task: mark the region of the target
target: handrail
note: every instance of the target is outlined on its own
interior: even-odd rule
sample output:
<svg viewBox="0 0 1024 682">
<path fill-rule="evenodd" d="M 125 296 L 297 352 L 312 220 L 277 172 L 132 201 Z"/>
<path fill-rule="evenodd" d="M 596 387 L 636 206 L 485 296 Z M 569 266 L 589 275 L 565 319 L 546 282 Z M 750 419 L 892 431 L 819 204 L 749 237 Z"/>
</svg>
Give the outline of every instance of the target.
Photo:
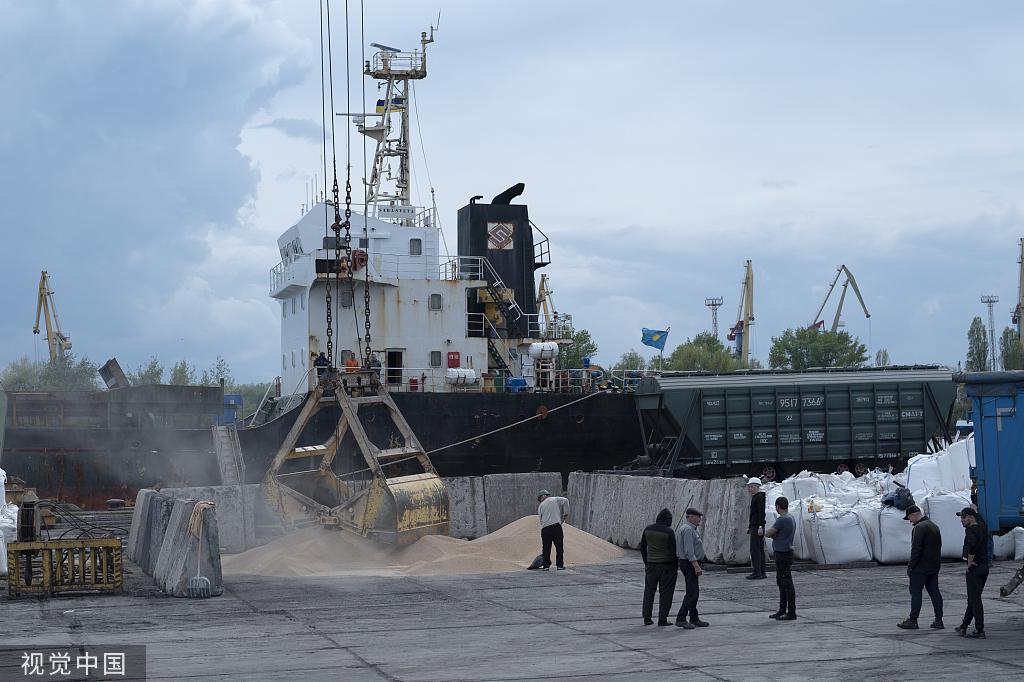
<svg viewBox="0 0 1024 682">
<path fill-rule="evenodd" d="M 281 377 L 275 377 L 275 380 L 269 383 L 267 389 L 256 410 L 251 416 L 248 425 L 253 426 L 257 417 L 260 413 L 265 403 L 267 402 L 276 382 Z"/>
</svg>

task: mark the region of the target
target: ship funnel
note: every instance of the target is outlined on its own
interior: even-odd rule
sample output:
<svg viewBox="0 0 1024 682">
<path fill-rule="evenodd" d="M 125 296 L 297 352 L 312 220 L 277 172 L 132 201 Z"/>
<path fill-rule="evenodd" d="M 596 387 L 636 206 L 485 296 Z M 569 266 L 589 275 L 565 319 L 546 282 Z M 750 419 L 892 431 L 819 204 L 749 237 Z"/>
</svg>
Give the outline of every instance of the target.
<svg viewBox="0 0 1024 682">
<path fill-rule="evenodd" d="M 509 205 L 513 200 L 524 192 L 525 188 L 525 184 L 521 182 L 510 187 L 501 193 L 497 195 L 492 199 L 491 204 L 498 205 Z"/>
</svg>

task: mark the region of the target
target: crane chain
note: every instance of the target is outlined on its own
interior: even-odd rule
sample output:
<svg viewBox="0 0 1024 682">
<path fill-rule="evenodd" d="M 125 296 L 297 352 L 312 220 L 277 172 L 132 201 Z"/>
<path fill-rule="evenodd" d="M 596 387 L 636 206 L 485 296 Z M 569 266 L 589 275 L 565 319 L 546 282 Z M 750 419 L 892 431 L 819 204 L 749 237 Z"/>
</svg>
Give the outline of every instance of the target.
<svg viewBox="0 0 1024 682">
<path fill-rule="evenodd" d="M 347 167 L 347 172 L 345 192 L 345 212 L 344 228 L 345 232 L 344 241 L 344 247 L 346 255 L 346 277 L 351 298 L 351 305 L 354 305 L 354 264 L 351 245 L 351 211 L 352 199 L 351 172 L 351 162 Z M 356 339 L 358 345 L 358 331 Z"/>
<path fill-rule="evenodd" d="M 334 221 L 331 226 L 335 236 L 334 267 L 328 268 L 326 283 L 326 321 L 327 353 L 331 368 L 335 368 L 335 358 L 333 346 L 333 321 L 331 275 L 336 274 L 339 265 L 341 245 L 340 238 L 341 218 L 339 210 L 339 189 L 337 179 L 337 173 L 335 164 L 332 192 L 334 211 Z"/>
</svg>

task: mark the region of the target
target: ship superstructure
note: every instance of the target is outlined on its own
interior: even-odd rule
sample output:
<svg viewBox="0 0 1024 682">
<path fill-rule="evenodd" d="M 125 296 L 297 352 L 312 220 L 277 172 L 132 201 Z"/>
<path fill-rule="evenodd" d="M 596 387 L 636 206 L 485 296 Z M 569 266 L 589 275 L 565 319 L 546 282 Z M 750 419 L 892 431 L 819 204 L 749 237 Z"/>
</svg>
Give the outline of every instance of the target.
<svg viewBox="0 0 1024 682">
<path fill-rule="evenodd" d="M 308 392 L 316 383 L 315 358 L 327 349 L 327 287 L 331 287 L 334 366 L 369 362 L 393 391 L 528 390 L 554 388 L 554 357 L 572 335 L 571 316 L 537 312 L 535 270 L 550 264 L 549 240 L 530 220 L 526 206 L 511 203 L 524 190 L 521 183 L 496 196 L 489 204 L 471 201 L 458 212 L 458 255 L 443 254 L 435 208 L 413 206 L 410 201 L 409 83 L 426 77 L 426 46 L 433 41 L 433 32 L 421 34 L 421 49 L 410 53 L 384 47 L 365 64 L 365 74 L 380 83 L 376 112 L 351 116 L 357 131 L 375 141 L 376 147 L 363 204 L 354 199 L 350 225 L 352 257 L 341 252 L 330 228 L 336 208 L 331 201 L 319 201 L 277 239 L 282 260 L 270 271 L 270 296 L 280 302 L 282 320 L 280 370 L 282 392 L 286 395 Z M 361 350 L 368 321 L 373 332 L 369 360 Z"/>
</svg>

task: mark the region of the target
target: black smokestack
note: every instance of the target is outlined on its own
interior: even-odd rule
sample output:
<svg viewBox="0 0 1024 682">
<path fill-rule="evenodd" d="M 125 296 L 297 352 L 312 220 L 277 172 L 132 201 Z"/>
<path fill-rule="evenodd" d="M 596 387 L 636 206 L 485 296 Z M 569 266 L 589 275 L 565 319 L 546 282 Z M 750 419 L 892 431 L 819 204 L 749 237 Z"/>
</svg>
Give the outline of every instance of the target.
<svg viewBox="0 0 1024 682">
<path fill-rule="evenodd" d="M 521 182 L 512 186 L 494 197 L 490 203 L 496 205 L 509 205 L 514 199 L 522 194 L 525 190 L 525 184 Z"/>
</svg>

